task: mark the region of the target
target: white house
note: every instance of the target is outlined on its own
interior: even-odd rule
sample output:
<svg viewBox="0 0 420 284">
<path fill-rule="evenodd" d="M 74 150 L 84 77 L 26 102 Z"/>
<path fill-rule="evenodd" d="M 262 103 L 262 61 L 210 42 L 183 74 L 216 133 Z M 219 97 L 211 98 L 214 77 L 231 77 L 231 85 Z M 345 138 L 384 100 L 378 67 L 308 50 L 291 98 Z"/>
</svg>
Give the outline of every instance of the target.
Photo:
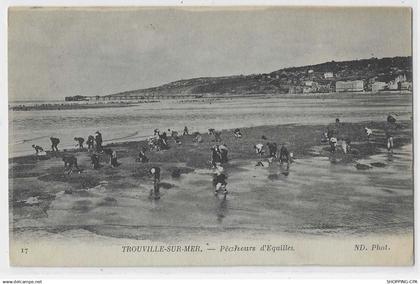
<svg viewBox="0 0 420 284">
<path fill-rule="evenodd" d="M 385 90 L 387 86 L 387 83 L 385 82 L 381 82 L 377 81 L 379 82 L 374 82 L 372 85 L 372 92 L 377 92 L 383 90 Z"/>
<path fill-rule="evenodd" d="M 364 91 L 364 82 L 361 80 L 357 80 L 353 81 L 337 81 L 336 84 L 336 92 L 360 92 Z"/>
<path fill-rule="evenodd" d="M 329 79 L 334 78 L 334 76 L 333 72 L 326 72 L 325 74 L 324 72 L 324 77 L 325 79 Z"/>
</svg>

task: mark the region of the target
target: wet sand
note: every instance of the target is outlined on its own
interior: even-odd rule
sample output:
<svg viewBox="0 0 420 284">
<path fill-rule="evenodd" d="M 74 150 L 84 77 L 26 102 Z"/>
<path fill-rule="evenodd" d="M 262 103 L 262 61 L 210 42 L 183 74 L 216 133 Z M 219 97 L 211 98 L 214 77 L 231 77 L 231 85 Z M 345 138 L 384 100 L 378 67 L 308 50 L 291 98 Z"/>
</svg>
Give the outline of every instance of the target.
<svg viewBox="0 0 420 284">
<path fill-rule="evenodd" d="M 412 134 L 411 121 L 400 122 L 396 137 L 394 155 L 388 155 L 385 148 L 384 123 L 375 122 L 357 123 L 342 123 L 338 134 L 343 138 L 350 137 L 356 153 L 344 156 L 340 154 L 332 156 L 327 145 L 320 143 L 321 134 L 325 129 L 326 125 L 286 125 L 245 128 L 241 139 L 234 138 L 231 130 L 222 131 L 222 139 L 229 149 L 229 163 L 224 166 L 228 177 L 228 195 L 215 197 L 211 181 L 213 171 L 210 167 L 210 147 L 215 144 L 207 134 L 203 135 L 204 143 L 194 144 L 191 136 L 182 136 L 182 146 L 171 141 L 169 150 L 157 152 L 146 152 L 151 162 L 144 165 L 135 161 L 140 148 L 145 145 L 145 141 L 111 144 L 107 146 L 117 150 L 121 165 L 117 168 L 111 168 L 105 156 L 101 156 L 102 169 L 96 170 L 91 169 L 89 154 L 85 152 L 66 151 L 77 156 L 79 164 L 84 170 L 81 174 L 64 175 L 61 154 L 56 158 L 49 153 L 47 160 L 37 160 L 33 155 L 9 159 L 10 177 L 10 218 L 13 238 L 28 236 L 34 237 L 55 234 L 64 235 L 79 231 L 88 232 L 93 235 L 115 238 L 162 241 L 217 236 L 221 234 L 258 236 L 270 234 L 317 235 L 363 235 L 398 232 L 404 233 L 411 232 L 413 227 L 413 199 L 411 138 Z M 256 167 L 257 158 L 252 147 L 256 143 L 268 141 L 287 144 L 295 159 L 288 171 L 274 162 L 270 167 L 264 158 L 265 167 Z M 150 199 L 150 191 L 154 186 L 148 171 L 153 166 L 161 166 L 161 200 Z M 363 131 L 364 125 L 374 130 L 374 138 L 368 142 Z M 181 177 L 172 177 L 173 169 L 181 169 Z M 356 164 L 367 165 L 365 170 L 357 169 Z M 262 134 L 268 137 L 267 141 L 261 139 Z"/>
</svg>

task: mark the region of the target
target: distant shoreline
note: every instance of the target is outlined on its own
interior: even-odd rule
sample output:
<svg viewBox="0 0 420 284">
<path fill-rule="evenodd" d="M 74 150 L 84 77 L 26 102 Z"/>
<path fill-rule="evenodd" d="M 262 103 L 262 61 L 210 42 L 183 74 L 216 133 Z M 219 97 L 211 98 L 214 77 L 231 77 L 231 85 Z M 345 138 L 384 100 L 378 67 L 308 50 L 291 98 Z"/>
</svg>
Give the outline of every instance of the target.
<svg viewBox="0 0 420 284">
<path fill-rule="evenodd" d="M 13 106 L 9 106 L 9 110 L 14 111 L 20 111 L 55 110 L 62 110 L 81 109 L 104 108 L 124 107 L 128 107 L 132 106 L 136 104 L 145 103 L 160 102 L 158 101 L 128 101 L 126 102 L 121 101 L 117 102 L 106 102 L 108 103 L 101 102 L 87 103 L 89 102 L 83 103 L 44 103 L 29 105 L 22 104 Z"/>
<path fill-rule="evenodd" d="M 280 94 L 248 94 L 244 95 L 228 94 L 221 94 L 207 95 L 198 97 L 193 95 L 190 97 L 180 96 L 179 98 L 173 97 L 164 98 L 164 96 L 159 98 L 163 100 L 174 100 L 180 102 L 201 102 L 225 99 L 256 99 L 279 98 L 286 99 L 290 98 L 305 99 L 316 99 L 348 97 L 370 96 L 385 95 L 392 95 L 396 94 L 405 95 L 412 95 L 412 92 L 402 91 L 389 91 L 387 92 L 380 92 L 376 93 L 370 92 L 350 92 L 316 93 Z M 159 100 L 119 100 L 117 101 L 95 101 L 85 102 L 63 103 L 32 103 L 29 105 L 24 103 L 11 106 L 9 104 L 9 111 L 26 111 L 49 110 L 64 110 L 79 109 L 102 108 L 125 107 L 129 107 L 137 104 L 162 102 Z"/>
</svg>

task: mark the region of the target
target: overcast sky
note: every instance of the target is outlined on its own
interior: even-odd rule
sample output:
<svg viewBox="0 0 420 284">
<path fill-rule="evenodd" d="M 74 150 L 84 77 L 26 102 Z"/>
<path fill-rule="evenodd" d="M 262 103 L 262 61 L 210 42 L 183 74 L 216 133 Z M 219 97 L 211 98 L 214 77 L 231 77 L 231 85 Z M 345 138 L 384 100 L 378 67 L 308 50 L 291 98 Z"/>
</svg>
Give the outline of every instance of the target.
<svg viewBox="0 0 420 284">
<path fill-rule="evenodd" d="M 306 65 L 331 61 L 368 58 L 373 55 L 378 58 L 411 55 L 411 10 L 394 8 L 349 9 L 317 8 L 267 8 L 235 10 L 185 9 L 151 9 L 46 9 L 9 9 L 9 99 L 16 100 L 58 99 L 74 95 L 104 95 L 124 91 L 155 86 L 176 80 L 204 76 L 217 76 L 271 72 L 285 67 Z"/>
</svg>

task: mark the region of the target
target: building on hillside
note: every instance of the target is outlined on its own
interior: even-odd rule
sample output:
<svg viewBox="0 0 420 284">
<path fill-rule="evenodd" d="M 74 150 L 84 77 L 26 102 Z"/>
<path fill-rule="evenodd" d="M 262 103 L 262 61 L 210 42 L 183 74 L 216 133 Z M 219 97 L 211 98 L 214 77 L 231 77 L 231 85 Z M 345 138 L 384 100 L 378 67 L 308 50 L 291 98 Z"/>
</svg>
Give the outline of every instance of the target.
<svg viewBox="0 0 420 284">
<path fill-rule="evenodd" d="M 303 90 L 301 86 L 290 86 L 289 89 L 289 94 L 299 94 L 303 92 Z"/>
<path fill-rule="evenodd" d="M 400 82 L 399 90 L 403 90 L 410 91 L 412 90 L 412 82 L 404 81 L 406 82 Z"/>
<path fill-rule="evenodd" d="M 309 71 L 308 69 L 308 74 L 310 74 L 314 73 L 314 70 L 310 69 Z"/>
<path fill-rule="evenodd" d="M 318 91 L 318 83 L 313 81 L 305 81 L 303 87 L 303 93 L 314 93 Z"/>
<path fill-rule="evenodd" d="M 311 93 L 312 91 L 312 87 L 307 86 L 303 86 L 303 93 Z"/>
<path fill-rule="evenodd" d="M 332 91 L 331 84 L 318 84 L 317 92 L 322 93 L 328 93 Z"/>
<path fill-rule="evenodd" d="M 406 76 L 405 74 L 400 74 L 393 80 L 388 83 L 388 89 L 391 90 L 399 90 L 400 83 L 405 82 L 407 81 Z"/>
<path fill-rule="evenodd" d="M 386 89 L 388 84 L 386 82 L 382 82 L 378 81 L 379 82 L 374 82 L 372 85 L 372 92 L 377 92 L 382 91 Z"/>
<path fill-rule="evenodd" d="M 333 72 L 327 72 L 325 73 L 324 74 L 324 79 L 330 79 L 334 78 L 334 76 Z"/>
<path fill-rule="evenodd" d="M 364 82 L 361 80 L 357 80 L 353 81 L 337 81 L 336 84 L 336 92 L 363 92 L 364 90 Z"/>
<path fill-rule="evenodd" d="M 69 96 L 65 97 L 65 101 L 89 101 L 89 98 L 86 96 L 77 95 L 75 96 Z"/>
</svg>

